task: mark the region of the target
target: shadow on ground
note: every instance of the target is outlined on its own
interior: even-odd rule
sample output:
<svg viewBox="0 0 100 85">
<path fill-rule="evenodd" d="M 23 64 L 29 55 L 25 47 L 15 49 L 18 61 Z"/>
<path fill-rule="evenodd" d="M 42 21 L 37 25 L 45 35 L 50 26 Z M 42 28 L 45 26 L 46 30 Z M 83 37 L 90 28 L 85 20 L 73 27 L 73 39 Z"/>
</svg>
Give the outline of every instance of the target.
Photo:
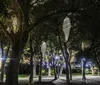
<svg viewBox="0 0 100 85">
<path fill-rule="evenodd" d="M 31 85 L 57 85 L 51 82 L 44 82 L 38 83 L 40 82 L 36 82 L 33 84 Z M 27 84 L 18 84 L 21 85 L 29 85 Z"/>
<path fill-rule="evenodd" d="M 59 83 L 48 82 L 44 82 L 38 83 L 40 82 L 36 82 L 33 84 L 31 85 L 99 85 L 100 82 L 97 84 L 88 83 L 88 84 L 85 82 L 78 83 L 72 82 L 69 84 L 61 82 Z M 21 85 L 29 85 L 27 84 L 18 84 Z"/>
<path fill-rule="evenodd" d="M 40 82 L 42 83 L 36 82 L 33 84 L 31 85 L 100 85 L 100 82 L 94 83 L 89 83 L 83 82 L 79 83 L 75 82 L 71 82 L 70 84 L 64 83 L 63 81 L 59 83 L 49 82 Z M 27 84 L 18 84 L 21 85 L 29 85 Z"/>
<path fill-rule="evenodd" d="M 52 82 L 44 82 L 38 83 L 40 82 L 36 82 L 33 84 L 31 85 L 99 85 L 100 81 L 98 84 L 93 84 L 89 83 L 91 84 L 88 83 L 88 84 L 84 82 L 82 83 L 77 83 L 73 82 L 75 83 L 71 82 L 70 84 L 63 83 L 63 82 L 56 84 Z M 29 85 L 27 84 L 18 84 L 21 85 Z M 4 83 L 0 83 L 0 85 L 4 85 Z"/>
<path fill-rule="evenodd" d="M 100 85 L 100 78 L 98 77 L 94 78 L 89 78 L 85 80 L 77 79 L 79 78 L 71 80 L 70 84 L 67 84 L 65 79 L 60 79 L 54 80 L 56 79 L 53 80 L 49 79 L 48 81 L 48 78 L 43 80 L 41 83 L 39 82 L 38 81 L 31 85 Z M 28 81 L 26 80 L 22 80 L 21 83 L 20 81 L 18 85 L 28 85 Z M 0 82 L 0 85 L 4 85 L 4 83 L 2 82 Z"/>
</svg>

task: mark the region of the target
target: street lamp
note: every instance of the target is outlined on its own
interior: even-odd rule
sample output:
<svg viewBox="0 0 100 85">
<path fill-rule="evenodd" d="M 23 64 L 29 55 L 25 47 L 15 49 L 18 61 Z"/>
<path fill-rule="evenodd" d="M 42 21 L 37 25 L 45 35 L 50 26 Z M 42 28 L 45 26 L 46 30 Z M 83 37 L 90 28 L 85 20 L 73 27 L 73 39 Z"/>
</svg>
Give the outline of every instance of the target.
<svg viewBox="0 0 100 85">
<path fill-rule="evenodd" d="M 41 47 L 41 53 L 40 64 L 39 77 L 39 82 L 41 82 L 42 72 L 42 59 L 45 55 L 46 49 L 46 42 L 43 41 Z"/>
<path fill-rule="evenodd" d="M 71 82 L 69 80 L 69 74 L 68 61 L 69 60 L 68 57 L 67 47 L 66 44 L 68 40 L 71 27 L 70 19 L 66 16 L 63 22 L 63 30 L 65 38 L 64 46 L 66 55 L 65 59 L 66 63 L 66 77 L 67 83 Z"/>
</svg>

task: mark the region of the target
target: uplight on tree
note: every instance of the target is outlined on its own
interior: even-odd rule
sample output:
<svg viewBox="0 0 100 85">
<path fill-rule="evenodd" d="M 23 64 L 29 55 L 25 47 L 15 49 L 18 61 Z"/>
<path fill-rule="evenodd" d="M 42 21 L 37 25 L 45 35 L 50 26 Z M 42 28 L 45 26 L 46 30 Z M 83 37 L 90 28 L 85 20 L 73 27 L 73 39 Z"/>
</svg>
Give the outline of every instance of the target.
<svg viewBox="0 0 100 85">
<path fill-rule="evenodd" d="M 13 24 L 13 29 L 14 33 L 18 32 L 18 26 L 17 28 L 18 22 L 18 21 L 16 17 L 14 17 L 13 19 L 12 26 Z"/>
<path fill-rule="evenodd" d="M 13 19 L 13 23 L 12 23 L 15 27 L 17 24 L 17 18 L 16 17 Z"/>
</svg>

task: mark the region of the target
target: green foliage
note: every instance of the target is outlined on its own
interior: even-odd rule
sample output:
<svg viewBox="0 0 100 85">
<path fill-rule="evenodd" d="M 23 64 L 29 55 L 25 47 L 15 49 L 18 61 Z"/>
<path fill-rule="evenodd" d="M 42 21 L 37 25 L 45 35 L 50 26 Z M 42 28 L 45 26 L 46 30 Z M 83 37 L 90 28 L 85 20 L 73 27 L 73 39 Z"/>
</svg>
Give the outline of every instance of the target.
<svg viewBox="0 0 100 85">
<path fill-rule="evenodd" d="M 54 69 L 51 69 L 50 72 L 51 75 L 54 75 Z M 42 69 L 42 75 L 45 75 L 45 69 Z M 46 72 L 46 75 L 48 75 L 48 72 Z"/>
<path fill-rule="evenodd" d="M 72 73 L 81 73 L 81 68 L 75 68 L 77 69 L 72 69 Z"/>
<path fill-rule="evenodd" d="M 55 70 L 51 69 L 51 75 L 54 75 L 54 71 Z"/>
<path fill-rule="evenodd" d="M 20 67 L 19 74 L 29 74 L 30 73 L 30 69 L 29 71 L 30 68 L 30 65 L 28 64 L 20 64 Z"/>
</svg>

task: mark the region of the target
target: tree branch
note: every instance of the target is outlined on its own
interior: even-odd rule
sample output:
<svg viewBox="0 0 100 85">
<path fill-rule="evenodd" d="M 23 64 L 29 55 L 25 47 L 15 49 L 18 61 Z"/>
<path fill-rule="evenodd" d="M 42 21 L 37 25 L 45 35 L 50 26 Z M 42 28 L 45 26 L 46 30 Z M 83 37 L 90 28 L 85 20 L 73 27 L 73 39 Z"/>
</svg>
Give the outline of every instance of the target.
<svg viewBox="0 0 100 85">
<path fill-rule="evenodd" d="M 39 0 L 35 0 L 32 4 L 32 5 L 36 4 Z"/>
<path fill-rule="evenodd" d="M 0 20 L 0 24 L 2 28 L 2 31 L 6 34 L 4 35 L 11 37 L 9 38 L 13 37 L 11 35 L 5 28 L 7 28 L 7 26 L 5 26 Z"/>
<path fill-rule="evenodd" d="M 58 10 L 53 12 L 46 15 L 45 15 L 38 20 L 31 26 L 29 27 L 31 28 L 26 31 L 31 31 L 31 30 L 42 22 L 55 15 L 65 13 L 65 15 L 66 17 L 68 13 L 72 12 L 76 13 L 74 12 L 84 12 L 81 10 L 73 9 L 70 9 L 66 10 Z"/>
</svg>

